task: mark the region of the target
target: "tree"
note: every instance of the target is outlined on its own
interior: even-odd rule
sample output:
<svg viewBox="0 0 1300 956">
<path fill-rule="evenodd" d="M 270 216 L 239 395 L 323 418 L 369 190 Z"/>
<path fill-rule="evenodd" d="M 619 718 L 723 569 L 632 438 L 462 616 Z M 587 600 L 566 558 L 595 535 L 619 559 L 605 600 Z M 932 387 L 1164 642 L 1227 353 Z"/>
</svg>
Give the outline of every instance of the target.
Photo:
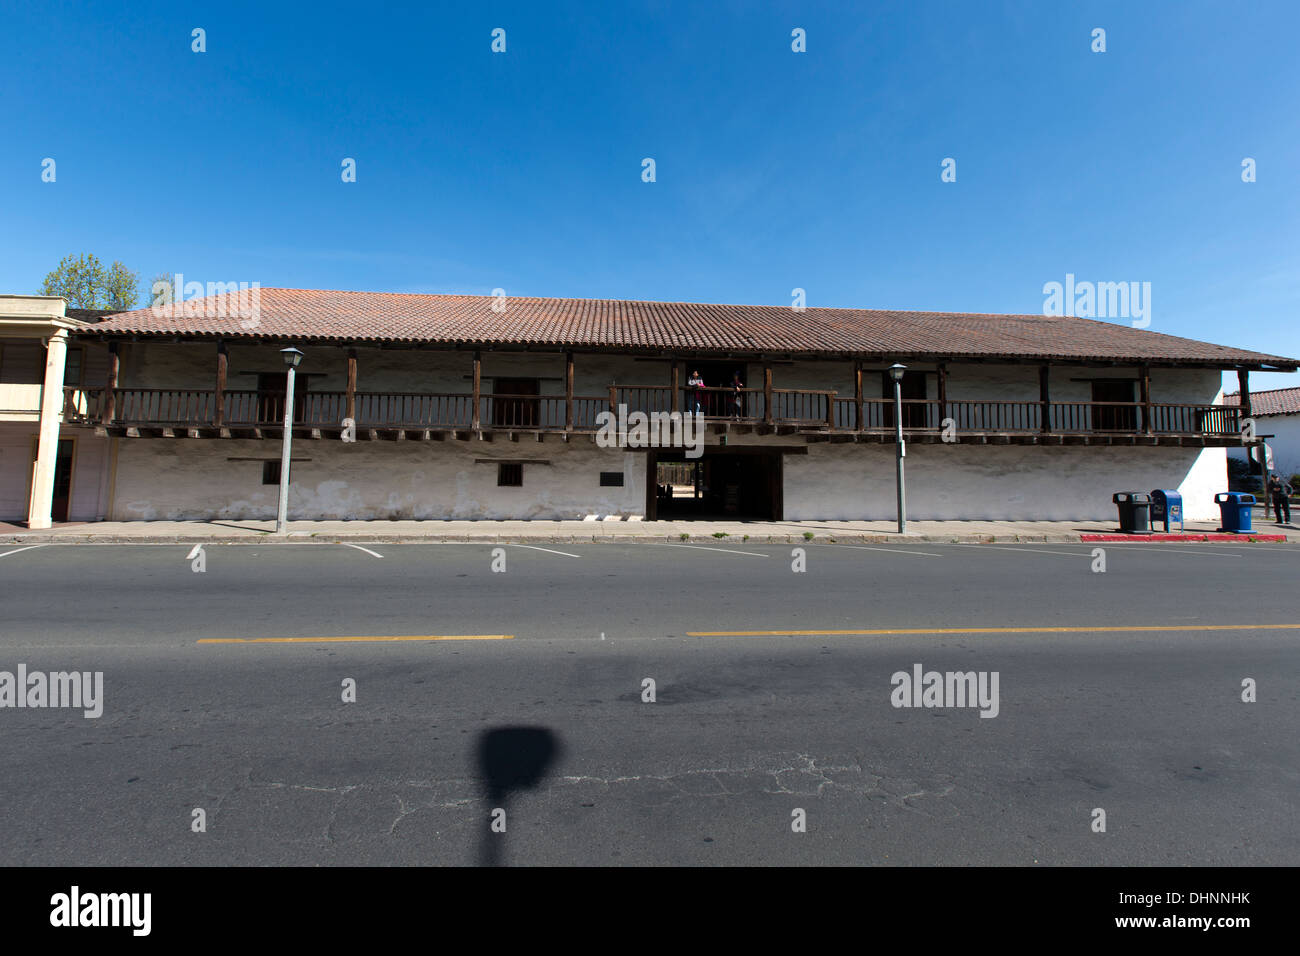
<svg viewBox="0 0 1300 956">
<path fill-rule="evenodd" d="M 134 307 L 137 297 L 138 274 L 131 272 L 121 261 L 115 261 L 106 269 L 94 254 L 78 256 L 65 256 L 56 269 L 46 275 L 40 294 L 65 297 L 70 307 L 86 309 L 106 309 L 125 311 Z"/>
</svg>

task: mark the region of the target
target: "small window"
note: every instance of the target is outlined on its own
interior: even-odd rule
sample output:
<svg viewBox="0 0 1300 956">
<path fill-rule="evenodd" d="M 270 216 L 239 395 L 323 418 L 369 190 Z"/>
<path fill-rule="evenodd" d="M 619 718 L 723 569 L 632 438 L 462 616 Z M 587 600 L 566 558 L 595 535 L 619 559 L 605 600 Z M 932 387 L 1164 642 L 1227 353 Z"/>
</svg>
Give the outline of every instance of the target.
<svg viewBox="0 0 1300 956">
<path fill-rule="evenodd" d="M 498 463 L 498 486 L 507 487 L 517 487 L 522 486 L 522 463 Z"/>
<path fill-rule="evenodd" d="M 280 482 L 281 470 L 281 462 L 277 460 L 271 460 L 263 462 L 262 475 L 262 485 L 278 485 Z"/>
<path fill-rule="evenodd" d="M 605 487 L 624 487 L 624 473 L 619 470 L 614 472 L 600 472 L 600 486 Z"/>
</svg>

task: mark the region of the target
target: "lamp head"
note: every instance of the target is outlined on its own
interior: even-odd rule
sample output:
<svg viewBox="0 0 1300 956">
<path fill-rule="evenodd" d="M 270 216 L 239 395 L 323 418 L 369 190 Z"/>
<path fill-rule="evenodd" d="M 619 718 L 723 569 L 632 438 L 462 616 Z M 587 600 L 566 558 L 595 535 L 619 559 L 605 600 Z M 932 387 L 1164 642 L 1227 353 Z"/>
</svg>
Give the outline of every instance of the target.
<svg viewBox="0 0 1300 956">
<path fill-rule="evenodd" d="M 896 363 L 888 368 L 888 372 L 891 378 L 895 382 L 901 382 L 906 368 L 903 364 Z"/>
<path fill-rule="evenodd" d="M 286 366 L 296 368 L 299 366 L 305 354 L 295 347 L 290 347 L 280 350 Z"/>
</svg>

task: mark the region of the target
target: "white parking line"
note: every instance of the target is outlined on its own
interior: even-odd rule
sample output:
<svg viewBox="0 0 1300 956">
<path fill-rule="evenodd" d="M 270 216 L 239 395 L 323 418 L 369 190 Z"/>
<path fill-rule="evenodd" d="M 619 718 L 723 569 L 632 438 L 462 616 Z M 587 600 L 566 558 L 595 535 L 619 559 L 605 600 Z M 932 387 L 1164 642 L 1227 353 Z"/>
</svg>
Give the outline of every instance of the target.
<svg viewBox="0 0 1300 956">
<path fill-rule="evenodd" d="M 767 554 L 748 552 L 694 545 L 682 545 L 663 543 L 653 543 L 657 546 L 661 546 L 713 551 L 715 552 L 741 555 L 762 557 L 766 558 L 771 556 Z"/>
<path fill-rule="evenodd" d="M 373 557 L 382 559 L 384 556 L 366 548 L 353 544 L 348 544 L 344 543 L 344 546 L 356 549 L 364 552 L 373 556 Z"/>
<path fill-rule="evenodd" d="M 1013 547 L 977 544 L 962 544 L 954 543 L 950 546 L 957 547 L 982 548 L 1020 552 L 1026 552 L 1043 553 L 1076 557 L 1091 558 L 1090 552 L 1065 552 L 1025 547 Z"/>
<path fill-rule="evenodd" d="M 507 546 L 524 548 L 542 551 L 548 553 L 576 558 L 580 558 L 581 556 L 574 554 L 552 550 L 535 546 L 531 546 L 518 544 L 510 544 Z"/>
<path fill-rule="evenodd" d="M 944 557 L 940 553 L 921 552 L 912 551 L 899 548 L 889 547 L 856 546 L 833 544 L 815 544 L 808 542 L 816 547 L 843 548 L 858 550 L 879 551 L 889 553 L 898 553 L 925 556 Z"/>
<path fill-rule="evenodd" d="M 44 544 L 37 544 L 39 545 L 27 546 L 13 550 L 0 555 L 0 558 L 9 556 L 10 555 L 37 548 L 44 547 Z"/>
<path fill-rule="evenodd" d="M 1227 552 L 1216 552 L 1196 550 L 1190 550 L 1198 546 L 1192 545 L 1180 547 L 1176 545 L 1166 546 L 1144 546 L 1125 543 L 1103 542 L 1095 542 L 1097 546 L 1104 547 L 1115 550 L 1140 550 L 1159 551 L 1180 554 L 1188 554 L 1196 556 L 1224 556 L 1238 558 L 1242 557 L 1242 554 Z"/>
</svg>

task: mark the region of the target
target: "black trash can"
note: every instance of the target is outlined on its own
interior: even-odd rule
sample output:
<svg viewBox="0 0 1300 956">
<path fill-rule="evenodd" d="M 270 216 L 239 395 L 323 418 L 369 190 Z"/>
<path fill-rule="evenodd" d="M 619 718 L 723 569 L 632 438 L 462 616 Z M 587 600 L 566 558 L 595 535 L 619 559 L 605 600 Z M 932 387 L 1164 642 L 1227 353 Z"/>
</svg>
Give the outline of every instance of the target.
<svg viewBox="0 0 1300 956">
<path fill-rule="evenodd" d="M 1113 494 L 1113 502 L 1117 505 L 1121 532 L 1129 534 L 1150 534 L 1150 496 L 1144 493 L 1132 492 L 1122 492 Z"/>
</svg>

